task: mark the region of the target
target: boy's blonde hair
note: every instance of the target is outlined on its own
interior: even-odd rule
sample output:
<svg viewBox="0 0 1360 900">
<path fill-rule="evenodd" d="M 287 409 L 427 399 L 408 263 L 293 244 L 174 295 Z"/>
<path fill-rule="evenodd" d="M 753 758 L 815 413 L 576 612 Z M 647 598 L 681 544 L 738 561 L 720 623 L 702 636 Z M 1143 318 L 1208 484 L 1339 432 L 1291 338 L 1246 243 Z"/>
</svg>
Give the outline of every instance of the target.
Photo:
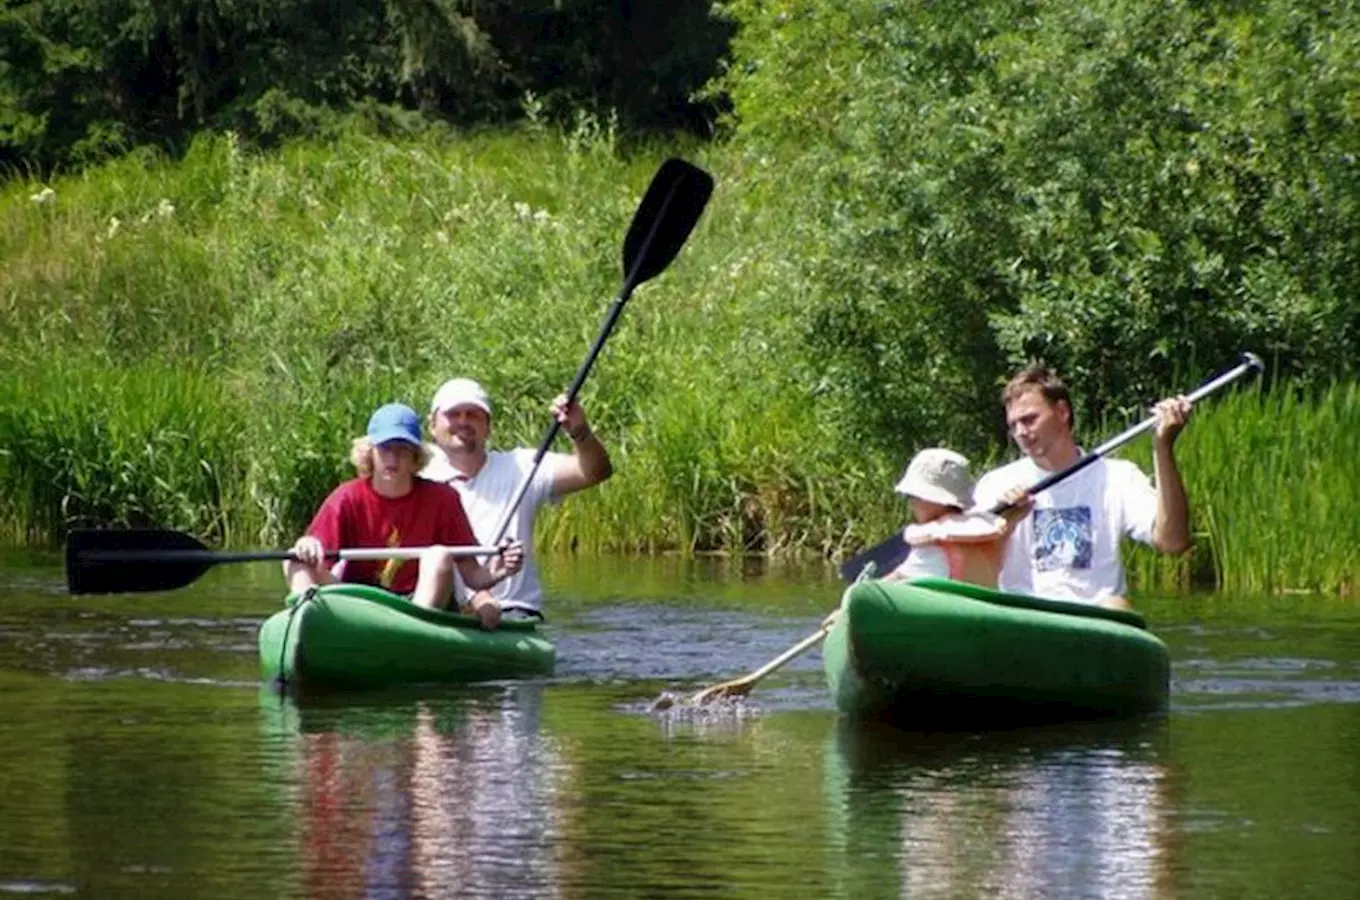
<svg viewBox="0 0 1360 900">
<path fill-rule="evenodd" d="M 367 479 L 372 477 L 374 470 L 373 456 L 374 448 L 373 442 L 366 435 L 353 439 L 349 460 L 355 468 L 359 477 Z M 427 445 L 418 446 L 408 445 L 416 458 L 416 467 L 418 471 L 424 468 L 429 462 L 431 458 L 431 453 Z"/>
</svg>

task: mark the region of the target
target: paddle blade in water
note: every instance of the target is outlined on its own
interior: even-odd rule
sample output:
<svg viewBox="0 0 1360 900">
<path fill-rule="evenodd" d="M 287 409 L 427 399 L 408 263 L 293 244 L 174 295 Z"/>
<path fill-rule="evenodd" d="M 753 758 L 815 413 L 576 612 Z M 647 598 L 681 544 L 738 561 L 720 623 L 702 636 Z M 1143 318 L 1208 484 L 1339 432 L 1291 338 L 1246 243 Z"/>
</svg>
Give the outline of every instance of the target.
<svg viewBox="0 0 1360 900">
<path fill-rule="evenodd" d="M 627 290 L 656 276 L 668 266 L 684 244 L 706 205 L 714 187 L 713 178 L 704 171 L 681 159 L 671 158 L 665 161 L 654 176 L 634 216 L 624 243 L 622 266 Z"/>
<path fill-rule="evenodd" d="M 68 591 L 72 594 L 99 594 L 171 590 L 186 585 L 201 576 L 214 562 L 213 554 L 191 536 L 180 532 L 152 529 L 126 530 L 77 530 L 70 533 L 66 547 L 66 568 Z"/>
</svg>

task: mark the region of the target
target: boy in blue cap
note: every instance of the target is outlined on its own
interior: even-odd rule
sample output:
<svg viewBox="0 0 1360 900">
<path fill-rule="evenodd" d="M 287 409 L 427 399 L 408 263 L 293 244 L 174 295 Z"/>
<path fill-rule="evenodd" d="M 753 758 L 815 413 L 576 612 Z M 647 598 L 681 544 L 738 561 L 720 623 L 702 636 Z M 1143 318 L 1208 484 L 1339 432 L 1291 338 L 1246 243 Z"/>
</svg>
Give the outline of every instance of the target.
<svg viewBox="0 0 1360 900">
<path fill-rule="evenodd" d="M 417 477 L 429 454 L 421 439 L 420 422 L 413 408 L 392 402 L 378 409 L 370 419 L 365 436 L 355 439 L 350 456 L 359 476 L 340 485 L 329 494 L 292 550 L 296 558 L 285 563 L 284 572 L 292 592 L 338 580 L 375 585 L 410 597 L 415 604 L 431 608 L 447 608 L 451 599 L 455 568 L 465 583 L 480 591 L 491 587 L 518 571 L 523 566 L 523 548 L 519 541 L 506 542 L 504 551 L 484 566 L 471 557 L 453 557 L 450 547 L 475 546 L 477 542 L 457 492 L 448 486 Z M 327 554 L 346 547 L 429 547 L 419 560 L 346 561 L 338 578 L 327 565 Z M 499 607 L 492 601 L 485 600 L 462 611 L 478 615 L 484 627 L 493 628 L 499 623 Z"/>
</svg>

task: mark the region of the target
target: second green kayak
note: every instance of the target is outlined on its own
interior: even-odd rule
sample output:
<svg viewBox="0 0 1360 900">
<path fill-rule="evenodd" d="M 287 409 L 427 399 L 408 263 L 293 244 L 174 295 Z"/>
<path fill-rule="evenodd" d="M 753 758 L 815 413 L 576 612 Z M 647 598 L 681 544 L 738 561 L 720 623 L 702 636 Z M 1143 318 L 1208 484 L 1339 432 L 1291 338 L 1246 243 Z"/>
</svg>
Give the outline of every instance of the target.
<svg viewBox="0 0 1360 900">
<path fill-rule="evenodd" d="M 1009 594 L 933 577 L 909 582 L 862 581 L 846 590 L 837 620 L 826 639 L 822 654 L 828 685 L 838 707 L 845 715 L 912 721 L 974 719 L 992 723 L 1081 718 L 1152 711 L 1164 708 L 1169 697 L 1169 656 L 1165 643 L 1147 631 L 1141 615 L 1099 607 Z"/>
<path fill-rule="evenodd" d="M 425 609 L 380 588 L 355 584 L 335 584 L 287 598 L 284 608 L 266 620 L 257 635 L 263 676 L 293 688 L 370 688 L 429 682 L 457 683 L 551 674 L 555 663 L 555 646 L 541 634 L 535 621 L 504 621 L 496 631 L 481 630 L 475 617 Z"/>
</svg>

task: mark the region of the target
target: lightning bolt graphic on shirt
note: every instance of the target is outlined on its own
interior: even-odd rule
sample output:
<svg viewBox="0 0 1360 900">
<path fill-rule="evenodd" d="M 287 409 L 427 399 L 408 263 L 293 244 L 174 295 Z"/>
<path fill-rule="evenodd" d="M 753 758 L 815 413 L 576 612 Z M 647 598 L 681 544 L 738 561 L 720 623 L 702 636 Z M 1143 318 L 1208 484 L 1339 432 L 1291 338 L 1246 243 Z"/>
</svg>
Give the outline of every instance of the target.
<svg viewBox="0 0 1360 900">
<path fill-rule="evenodd" d="M 388 559 L 380 569 L 378 577 L 379 584 L 384 588 L 390 588 L 400 567 L 404 561 L 395 559 Z M 386 541 L 386 545 L 390 548 L 401 547 L 401 538 L 398 530 L 393 528 Z"/>
</svg>

